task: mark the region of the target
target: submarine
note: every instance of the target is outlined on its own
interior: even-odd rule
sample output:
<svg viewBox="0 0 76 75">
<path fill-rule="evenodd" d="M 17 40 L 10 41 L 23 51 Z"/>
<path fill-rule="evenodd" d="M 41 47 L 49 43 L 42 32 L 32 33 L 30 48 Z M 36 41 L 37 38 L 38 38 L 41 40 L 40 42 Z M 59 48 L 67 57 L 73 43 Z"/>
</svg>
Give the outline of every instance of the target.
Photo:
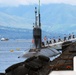
<svg viewBox="0 0 76 75">
<path fill-rule="evenodd" d="M 29 57 L 43 55 L 48 57 L 52 57 L 57 55 L 61 53 L 60 52 L 54 48 L 46 46 L 44 46 L 44 44 L 42 42 L 42 35 L 41 22 L 40 9 L 40 0 L 39 3 L 39 7 L 37 12 L 37 7 L 35 7 L 35 22 L 33 28 L 33 40 L 34 44 L 33 42 L 34 48 L 29 49 L 31 50 L 26 51 L 22 54 L 23 55 L 18 57 L 30 58 Z"/>
<path fill-rule="evenodd" d="M 33 34 L 34 44 L 35 48 L 33 49 L 31 49 L 24 53 L 25 54 L 21 56 L 23 57 L 27 57 L 28 58 L 24 61 L 19 63 L 14 64 L 6 69 L 5 68 L 5 73 L 0 73 L 0 75 L 48 75 L 51 71 L 66 70 L 73 70 L 73 57 L 76 56 L 76 42 L 74 43 L 67 41 L 69 42 L 64 42 L 62 45 L 62 54 L 57 58 L 52 61 L 51 62 L 49 57 L 56 56 L 59 54 L 60 54 L 60 52 L 53 48 L 42 46 L 42 32 L 40 18 L 40 11 L 38 11 L 39 13 L 38 12 L 39 19 L 37 20 L 37 9 L 35 6 L 35 26 L 33 26 Z"/>
<path fill-rule="evenodd" d="M 43 41 L 42 43 L 42 34 L 41 21 L 40 7 L 40 0 L 39 1 L 39 2 L 38 10 L 36 6 L 35 8 L 35 23 L 33 23 L 33 42 L 34 48 L 30 48 L 29 50 L 23 52 L 23 54 L 17 58 L 23 57 L 24 58 L 29 58 L 29 57 L 43 55 L 49 57 L 57 56 L 58 55 L 62 53 L 58 50 L 62 50 L 62 48 L 63 44 L 65 45 L 67 45 L 63 43 L 65 43 L 67 42 L 69 45 L 69 41 L 70 42 L 76 41 L 76 38 L 72 38 L 68 40 L 65 40 L 57 42 L 50 44 L 47 43 L 45 46 Z"/>
</svg>

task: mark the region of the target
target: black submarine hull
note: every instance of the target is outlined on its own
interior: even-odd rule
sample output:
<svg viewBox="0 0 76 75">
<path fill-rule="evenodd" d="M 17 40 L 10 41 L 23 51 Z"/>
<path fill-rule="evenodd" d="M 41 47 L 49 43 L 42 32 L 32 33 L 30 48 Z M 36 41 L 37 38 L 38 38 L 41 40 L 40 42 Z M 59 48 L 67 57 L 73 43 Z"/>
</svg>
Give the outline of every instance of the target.
<svg viewBox="0 0 76 75">
<path fill-rule="evenodd" d="M 37 57 L 33 56 L 35 57 L 31 57 L 26 60 L 23 62 L 15 64 L 9 67 L 5 70 L 5 75 L 43 75 L 48 75 L 48 73 L 46 70 L 45 74 L 44 73 L 45 69 L 49 70 L 48 65 L 49 67 L 50 59 L 48 57 L 44 56 L 39 56 Z"/>
</svg>

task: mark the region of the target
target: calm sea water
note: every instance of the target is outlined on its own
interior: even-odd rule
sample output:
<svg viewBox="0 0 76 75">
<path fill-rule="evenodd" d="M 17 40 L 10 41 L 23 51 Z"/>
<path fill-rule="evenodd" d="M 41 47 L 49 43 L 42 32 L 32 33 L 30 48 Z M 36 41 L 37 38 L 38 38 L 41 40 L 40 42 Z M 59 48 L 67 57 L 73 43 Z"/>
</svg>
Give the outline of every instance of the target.
<svg viewBox="0 0 76 75">
<path fill-rule="evenodd" d="M 10 40 L 8 41 L 0 41 L 0 72 L 5 72 L 5 69 L 12 65 L 16 63 L 21 62 L 25 60 L 25 58 L 18 58 L 18 56 L 22 55 L 24 51 L 29 49 L 31 45 L 31 42 L 26 42 L 26 40 Z"/>
</svg>

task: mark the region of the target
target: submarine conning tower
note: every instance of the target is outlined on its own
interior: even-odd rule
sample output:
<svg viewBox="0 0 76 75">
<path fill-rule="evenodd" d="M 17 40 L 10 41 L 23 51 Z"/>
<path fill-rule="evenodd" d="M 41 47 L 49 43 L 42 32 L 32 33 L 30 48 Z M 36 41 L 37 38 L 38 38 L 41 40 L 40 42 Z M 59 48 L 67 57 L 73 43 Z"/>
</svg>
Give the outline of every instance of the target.
<svg viewBox="0 0 76 75">
<path fill-rule="evenodd" d="M 37 13 L 37 7 L 35 7 L 35 23 L 33 27 L 33 36 L 35 48 L 41 48 L 42 36 L 41 21 L 40 18 L 40 0 L 39 1 L 39 8 Z"/>
</svg>

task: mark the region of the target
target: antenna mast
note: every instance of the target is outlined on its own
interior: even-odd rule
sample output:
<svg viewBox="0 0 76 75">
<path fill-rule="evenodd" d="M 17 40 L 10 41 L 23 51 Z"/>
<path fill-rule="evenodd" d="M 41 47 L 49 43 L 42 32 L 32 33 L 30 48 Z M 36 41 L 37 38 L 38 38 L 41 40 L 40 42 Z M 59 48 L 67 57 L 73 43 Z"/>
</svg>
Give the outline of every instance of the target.
<svg viewBox="0 0 76 75">
<path fill-rule="evenodd" d="M 37 8 L 35 6 L 35 27 L 37 27 Z"/>
<path fill-rule="evenodd" d="M 41 19 L 40 14 L 40 0 L 39 1 L 39 7 L 38 11 L 39 21 L 39 27 L 41 27 L 41 21 L 40 17 Z"/>
<path fill-rule="evenodd" d="M 33 35 L 35 47 L 36 49 L 39 48 L 40 49 L 41 48 L 42 38 L 42 31 L 41 27 L 40 14 L 40 0 L 39 1 L 39 6 L 38 11 L 37 13 L 37 8 L 35 6 L 35 27 L 33 27 Z M 37 16 L 38 16 L 38 17 L 37 18 Z"/>
</svg>

